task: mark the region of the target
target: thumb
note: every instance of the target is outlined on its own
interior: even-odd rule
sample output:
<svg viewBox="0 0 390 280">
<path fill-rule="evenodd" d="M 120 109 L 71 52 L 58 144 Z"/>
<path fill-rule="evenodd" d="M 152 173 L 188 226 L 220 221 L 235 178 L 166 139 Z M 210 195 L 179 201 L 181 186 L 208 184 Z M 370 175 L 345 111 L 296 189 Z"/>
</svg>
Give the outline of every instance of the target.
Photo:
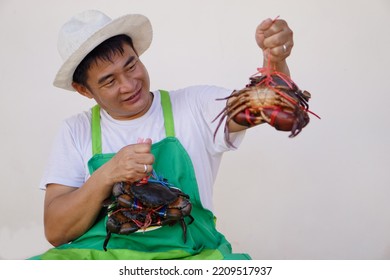
<svg viewBox="0 0 390 280">
<path fill-rule="evenodd" d="M 142 143 L 151 144 L 152 142 L 153 141 L 149 138 L 143 139 L 145 138 L 138 138 L 137 143 Z"/>
<path fill-rule="evenodd" d="M 274 22 L 275 21 L 270 18 L 268 18 L 264 20 L 259 24 L 258 29 L 263 32 L 270 28 Z"/>
</svg>

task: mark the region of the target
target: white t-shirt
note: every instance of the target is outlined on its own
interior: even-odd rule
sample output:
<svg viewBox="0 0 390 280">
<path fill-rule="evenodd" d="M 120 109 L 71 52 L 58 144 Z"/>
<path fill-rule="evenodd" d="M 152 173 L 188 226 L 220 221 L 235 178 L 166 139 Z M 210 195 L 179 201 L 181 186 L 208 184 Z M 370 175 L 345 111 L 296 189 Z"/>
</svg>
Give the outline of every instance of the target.
<svg viewBox="0 0 390 280">
<path fill-rule="evenodd" d="M 202 205 L 212 211 L 212 201 L 213 187 L 223 152 L 233 149 L 225 143 L 224 134 L 224 122 L 221 126 L 214 141 L 214 133 L 219 120 L 212 122 L 225 105 L 226 101 L 216 101 L 217 98 L 222 98 L 230 95 L 232 91 L 223 88 L 211 86 L 194 86 L 170 92 L 174 120 L 175 134 L 191 158 L 195 171 Z M 40 188 L 45 189 L 46 185 L 52 183 L 66 185 L 72 187 L 81 187 L 90 176 L 87 163 L 92 156 L 91 121 L 91 109 L 69 118 L 64 121 L 54 143 L 41 183 Z M 158 142 L 166 137 L 160 95 L 160 91 L 155 91 L 153 102 L 147 113 L 138 119 L 127 121 L 119 121 L 114 119 L 103 110 L 101 112 L 102 153 L 115 153 L 125 146 L 136 143 L 139 138 L 151 138 L 154 143 Z M 239 145 L 245 132 L 232 133 L 230 137 L 236 148 Z"/>
</svg>

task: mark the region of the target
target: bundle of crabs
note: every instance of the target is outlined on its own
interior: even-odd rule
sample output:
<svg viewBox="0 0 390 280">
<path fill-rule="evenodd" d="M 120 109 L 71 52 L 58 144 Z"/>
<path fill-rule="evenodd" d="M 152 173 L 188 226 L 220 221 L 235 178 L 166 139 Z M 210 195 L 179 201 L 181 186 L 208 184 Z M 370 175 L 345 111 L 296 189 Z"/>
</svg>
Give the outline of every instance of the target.
<svg viewBox="0 0 390 280">
<path fill-rule="evenodd" d="M 108 217 L 106 225 L 107 235 L 103 247 L 107 251 L 107 246 L 112 233 L 119 234 L 130 234 L 140 230 L 145 230 L 151 227 L 170 225 L 180 222 L 183 230 L 184 242 L 186 242 L 186 224 L 183 217 L 190 217 L 190 224 L 194 219 L 190 214 L 192 209 L 192 205 L 187 194 L 183 193 L 180 189 L 175 187 L 165 179 L 160 177 L 153 171 L 149 176 L 137 182 L 133 183 L 120 182 L 115 184 L 112 191 L 112 197 L 109 201 L 105 203 L 108 213 Z"/>
</svg>

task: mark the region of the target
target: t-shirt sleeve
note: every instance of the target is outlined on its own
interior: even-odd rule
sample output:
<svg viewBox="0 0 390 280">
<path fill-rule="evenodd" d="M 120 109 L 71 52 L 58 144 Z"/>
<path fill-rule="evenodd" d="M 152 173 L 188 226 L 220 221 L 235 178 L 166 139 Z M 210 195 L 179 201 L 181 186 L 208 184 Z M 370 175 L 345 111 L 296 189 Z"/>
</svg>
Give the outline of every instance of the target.
<svg viewBox="0 0 390 280">
<path fill-rule="evenodd" d="M 225 133 L 226 118 L 221 115 L 219 115 L 225 107 L 227 102 L 224 98 L 230 96 L 233 90 L 215 86 L 204 86 L 202 87 L 192 88 L 198 92 L 193 95 L 198 106 L 192 107 L 200 111 L 196 113 L 200 116 L 196 121 L 201 122 L 200 127 L 204 127 L 204 131 L 202 133 L 206 139 L 207 147 L 212 154 L 221 153 L 238 148 L 245 135 L 245 130 L 233 133 L 228 133 L 228 139 L 234 146 L 230 145 L 226 140 Z"/>
<path fill-rule="evenodd" d="M 44 173 L 40 183 L 40 188 L 45 190 L 48 183 L 60 184 L 72 187 L 79 187 L 83 185 L 86 179 L 86 169 L 81 150 L 81 148 L 76 139 L 74 133 L 75 129 L 68 120 L 63 122 L 58 133 L 53 143 L 52 147 Z"/>
</svg>

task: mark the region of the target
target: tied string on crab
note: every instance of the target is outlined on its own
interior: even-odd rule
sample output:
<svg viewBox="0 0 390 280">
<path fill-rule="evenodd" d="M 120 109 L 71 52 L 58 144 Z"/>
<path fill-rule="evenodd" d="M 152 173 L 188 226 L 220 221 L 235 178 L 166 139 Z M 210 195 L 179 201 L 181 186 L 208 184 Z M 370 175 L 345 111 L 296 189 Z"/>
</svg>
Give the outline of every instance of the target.
<svg viewBox="0 0 390 280">
<path fill-rule="evenodd" d="M 271 88 L 271 83 L 274 83 L 271 75 L 270 58 L 269 60 L 270 54 L 269 52 L 268 55 L 267 66 L 262 68 L 257 68 L 258 72 L 250 76 L 250 79 L 252 79 L 260 74 L 262 76 L 266 76 L 266 78 L 255 84 L 246 84 L 246 88 L 253 86 L 258 86 L 264 83 L 269 88 Z M 229 108 L 228 110 L 229 104 L 211 121 L 215 122 L 218 118 L 219 120 L 214 133 L 214 140 L 215 140 L 217 133 L 223 122 L 227 117 L 228 119 L 225 125 L 224 131 L 225 135 L 225 139 L 228 140 L 226 134 L 227 136 L 227 124 L 230 119 L 228 115 Z M 247 108 L 242 111 L 245 113 L 245 118 L 249 124 L 254 125 L 250 118 L 250 110 Z M 225 101 L 237 96 L 235 90 L 231 95 L 223 98 L 217 98 L 216 101 Z M 278 16 L 271 22 L 273 23 L 280 17 Z M 291 100 L 295 105 L 295 101 L 288 97 L 288 100 Z M 277 106 L 273 106 L 273 109 L 278 110 Z M 228 141 L 231 146 L 233 145 Z M 286 96 L 283 94 L 282 92 L 282 96 Z"/>
<path fill-rule="evenodd" d="M 154 209 L 150 209 L 146 216 L 144 221 L 142 221 L 132 218 L 130 218 L 131 221 L 135 223 L 138 227 L 140 229 L 144 231 L 151 225 L 152 221 L 152 214 L 155 213 L 159 213 L 157 214 L 163 213 L 164 209 L 166 206 L 163 205 Z M 143 208 L 144 209 L 142 205 L 137 205 L 133 210 L 135 211 L 142 212 Z M 119 208 L 112 212 L 111 215 L 115 215 L 117 213 L 128 209 L 123 208 Z"/>
<path fill-rule="evenodd" d="M 288 95 L 275 87 L 279 84 L 275 82 L 273 76 L 277 76 L 279 78 L 287 85 L 289 89 L 293 90 L 294 88 L 298 88 L 288 75 L 282 72 L 276 71 L 276 64 L 271 65 L 271 52 L 268 48 L 267 63 L 266 67 L 257 68 L 257 72 L 250 77 L 253 78 L 259 75 L 261 76 L 265 76 L 265 78 L 260 80 L 260 82 L 256 83 L 255 86 L 265 85 L 268 88 L 280 95 L 291 103 L 296 106 L 300 106 L 302 110 L 303 110 L 313 115 L 319 119 L 322 119 L 317 114 L 309 110 L 309 106 L 308 105 L 307 100 L 302 100 L 304 105 L 300 104 L 293 98 Z M 272 23 L 276 22 L 279 17 L 279 15 L 272 20 Z"/>
<path fill-rule="evenodd" d="M 276 76 L 282 80 L 288 87 L 288 88 L 292 90 L 297 87 L 294 83 L 289 76 L 281 72 L 276 71 L 275 66 L 274 66 L 272 71 L 270 65 L 270 61 L 268 58 L 267 67 L 257 68 L 257 72 L 251 76 L 251 78 L 256 77 L 260 74 L 262 76 L 266 77 L 254 85 L 259 86 L 264 85 L 268 88 L 280 95 L 291 103 L 296 106 L 300 106 L 302 110 L 303 110 L 313 115 L 319 119 L 321 119 L 321 117 L 315 113 L 310 110 L 308 104 L 306 100 L 302 100 L 305 105 L 304 106 L 281 90 L 277 89 L 276 86 L 278 85 L 274 80 L 273 76 Z"/>
<path fill-rule="evenodd" d="M 135 184 L 140 185 L 144 185 L 148 183 L 148 182 L 157 183 L 167 187 L 173 186 L 173 184 L 171 184 L 165 179 L 157 174 L 154 169 L 152 171 L 147 174 L 148 175 L 144 177 L 140 180 L 135 183 Z M 137 143 L 143 143 L 146 141 L 142 138 L 138 138 Z"/>
<path fill-rule="evenodd" d="M 160 176 L 153 170 L 148 176 L 146 176 L 139 181 L 134 184 L 141 186 L 143 184 L 146 188 L 148 183 L 155 183 L 159 184 L 168 188 L 173 185 L 169 183 L 165 179 Z M 152 215 L 153 213 L 157 213 L 164 212 L 165 205 L 162 205 L 156 208 L 150 209 L 149 209 L 144 221 L 143 222 L 135 219 L 131 219 L 138 227 L 144 231 L 151 225 L 152 221 Z M 139 211 L 143 211 L 144 207 L 143 205 L 137 202 L 136 203 L 136 210 Z"/>
<path fill-rule="evenodd" d="M 114 197 L 109 199 L 108 199 L 103 203 L 106 208 L 107 206 L 107 213 L 108 217 L 114 216 L 119 213 L 128 211 L 136 215 L 138 218 L 139 214 L 142 219 L 132 218 L 130 216 L 126 217 L 131 221 L 137 226 L 139 230 L 146 231 L 146 229 L 150 227 L 152 223 L 155 225 L 161 224 L 161 216 L 163 216 L 166 211 L 167 205 L 162 205 L 157 207 L 151 208 L 146 206 L 137 198 L 133 196 L 133 202 L 128 206 L 121 206 Z M 122 182 L 124 183 L 144 188 L 148 188 L 148 184 L 151 183 L 158 184 L 165 187 L 169 188 L 174 185 L 169 183 L 166 179 L 158 175 L 153 168 L 152 171 L 148 173 L 142 178 L 137 181 L 133 182 Z M 147 141 L 142 138 L 138 138 L 137 143 L 144 143 Z"/>
<path fill-rule="evenodd" d="M 174 185 L 172 184 L 170 184 L 167 180 L 160 176 L 153 170 L 149 175 L 134 183 L 137 185 L 142 186 L 140 185 L 145 185 L 149 183 L 155 183 L 160 184 L 168 188 Z"/>
<path fill-rule="evenodd" d="M 152 215 L 151 211 L 149 211 L 146 216 L 144 221 L 143 222 L 136 219 L 131 219 L 138 227 L 144 231 L 151 225 L 152 222 L 151 213 Z M 139 186 L 143 185 L 147 185 L 153 174 L 155 173 L 154 170 L 148 174 L 144 177 L 138 181 L 133 184 L 135 184 Z M 143 210 L 143 206 L 140 203 L 136 202 L 135 203 L 135 210 L 137 211 L 141 211 Z M 142 138 L 138 138 L 137 143 L 143 143 L 146 141 Z M 118 211 L 122 210 L 120 209 L 116 210 Z"/>
<path fill-rule="evenodd" d="M 134 183 L 135 185 L 139 186 L 143 186 L 147 187 L 146 185 L 149 183 L 156 183 L 164 186 L 168 188 L 173 185 L 167 182 L 163 177 L 159 176 L 158 175 L 154 169 L 144 177 L 138 181 Z M 151 217 L 153 213 L 157 213 L 163 209 L 161 208 L 167 207 L 163 205 L 163 206 L 158 207 L 153 209 L 149 209 L 149 211 L 146 216 L 144 221 L 143 222 L 135 219 L 131 219 L 138 227 L 144 231 L 151 225 L 152 221 L 152 217 Z M 135 210 L 140 211 L 144 209 L 143 205 L 137 202 L 136 202 L 134 206 L 135 206 Z M 138 138 L 137 143 L 143 143 L 146 141 L 142 138 Z M 117 210 L 120 211 L 120 209 Z"/>
<path fill-rule="evenodd" d="M 150 227 L 153 221 L 152 216 L 155 212 L 159 216 L 165 211 L 166 205 L 162 205 L 154 208 L 147 208 L 136 198 L 134 198 L 134 202 L 130 208 L 131 211 L 138 213 L 144 212 L 146 210 L 147 212 L 143 221 L 132 218 L 129 219 L 134 222 L 140 230 L 145 231 L 149 227 Z M 161 177 L 157 175 L 157 173 L 153 170 L 152 172 L 143 178 L 133 184 L 137 186 L 141 186 L 147 188 L 148 183 L 156 183 L 164 186 L 168 188 L 173 185 L 169 183 Z M 128 208 L 120 208 L 111 212 L 110 215 L 115 214 L 124 210 L 128 210 Z"/>
<path fill-rule="evenodd" d="M 301 91 L 287 74 L 277 71 L 276 67 L 276 63 L 272 63 L 271 49 L 264 49 L 264 55 L 266 59 L 266 64 L 261 68 L 257 68 L 257 72 L 250 76 L 250 83 L 246 85 L 244 89 L 236 90 L 229 96 L 216 99 L 223 101 L 232 100 L 232 102 L 228 102 L 221 112 L 214 118 L 213 122 L 219 119 L 214 132 L 214 141 L 220 128 L 226 119 L 224 130 L 226 142 L 231 146 L 234 147 L 229 138 L 228 123 L 232 120 L 239 120 L 238 124 L 250 127 L 265 122 L 279 130 L 288 130 L 288 121 L 293 121 L 290 137 L 295 137 L 309 121 L 302 112 L 309 113 L 320 119 L 318 115 L 309 110 L 308 102 L 310 98 L 310 93 L 306 91 Z M 271 94 L 268 96 L 268 90 L 283 98 L 278 99 Z M 277 17 L 271 22 L 274 23 L 279 18 Z M 273 99 L 281 101 L 273 102 Z M 263 95 L 260 99 L 259 93 Z M 294 116 L 295 120 L 290 119 Z M 282 128 L 283 124 L 286 127 Z"/>
</svg>

